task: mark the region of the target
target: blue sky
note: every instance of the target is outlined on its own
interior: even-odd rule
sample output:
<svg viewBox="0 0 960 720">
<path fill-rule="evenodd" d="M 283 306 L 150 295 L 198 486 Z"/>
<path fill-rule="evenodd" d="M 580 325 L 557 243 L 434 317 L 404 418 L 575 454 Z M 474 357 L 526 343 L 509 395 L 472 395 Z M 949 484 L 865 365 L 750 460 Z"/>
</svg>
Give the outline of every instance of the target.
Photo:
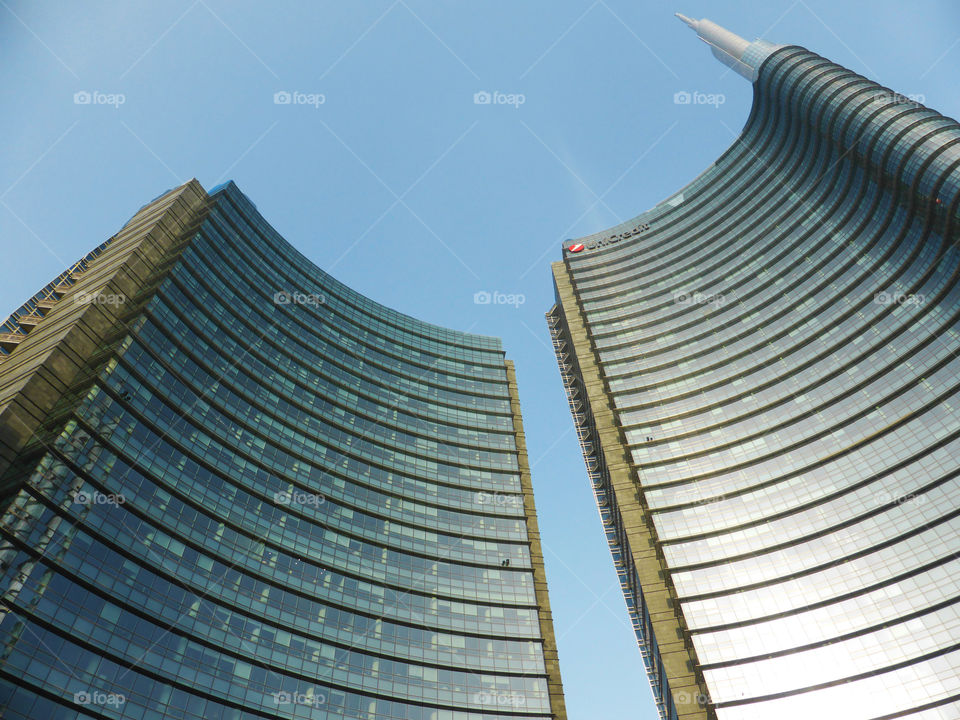
<svg viewBox="0 0 960 720">
<path fill-rule="evenodd" d="M 644 211 L 692 180 L 733 141 L 750 111 L 750 84 L 719 64 L 672 12 L 709 18 L 746 37 L 802 45 L 952 117 L 959 117 L 960 5 L 946 0 L 847 2 L 833 0 L 685 1 L 679 6 L 639 0 L 356 0 L 349 2 L 186 0 L 86 3 L 0 0 L 0 83 L 5 110 L 0 117 L 0 235 L 3 251 L 0 315 L 7 314 L 64 268 L 117 231 L 138 206 L 194 176 L 207 188 L 231 177 L 283 235 L 322 268 L 381 303 L 441 325 L 503 337 L 508 354 L 516 363 L 570 718 L 656 718 L 656 714 L 573 432 L 543 316 L 553 301 L 548 262 L 558 259 L 561 240 L 598 231 Z M 723 104 L 675 104 L 676 92 L 722 94 Z M 475 292 L 519 295 L 512 304 L 476 304 Z M 275 103 L 276 93 L 290 93 L 290 104 Z M 486 92 L 501 102 L 475 103 Z"/>
</svg>

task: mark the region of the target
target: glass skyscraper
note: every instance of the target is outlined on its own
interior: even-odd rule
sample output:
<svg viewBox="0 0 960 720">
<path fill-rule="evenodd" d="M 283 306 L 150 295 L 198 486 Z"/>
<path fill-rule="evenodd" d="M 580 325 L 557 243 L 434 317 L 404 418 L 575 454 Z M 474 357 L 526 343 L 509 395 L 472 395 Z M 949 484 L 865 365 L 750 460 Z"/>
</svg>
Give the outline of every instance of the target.
<svg viewBox="0 0 960 720">
<path fill-rule="evenodd" d="M 607 536 L 662 718 L 740 720 L 960 719 L 960 250 L 960 124 L 800 47 L 747 41 L 708 21 L 680 17 L 710 46 L 715 57 L 753 83 L 754 103 L 747 124 L 733 145 L 697 179 L 657 206 L 618 227 L 564 244 L 562 261 L 553 265 L 557 303 L 547 315 L 568 397 Z"/>
<path fill-rule="evenodd" d="M 326 718 L 433 720 L 566 719 L 513 365 L 497 339 L 448 330 L 413 319 L 363 297 L 317 268 L 278 235 L 232 182 L 207 193 L 193 180 L 146 205 L 119 232 L 19 308 L 0 330 L 0 715 L 7 720 L 86 718 L 187 719 Z"/>
</svg>

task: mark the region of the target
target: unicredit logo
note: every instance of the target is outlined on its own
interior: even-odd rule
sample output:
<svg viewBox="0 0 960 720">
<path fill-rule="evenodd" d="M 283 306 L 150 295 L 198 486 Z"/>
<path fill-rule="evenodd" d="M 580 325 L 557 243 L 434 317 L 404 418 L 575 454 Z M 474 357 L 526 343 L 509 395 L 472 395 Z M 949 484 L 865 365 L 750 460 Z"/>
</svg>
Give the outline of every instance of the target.
<svg viewBox="0 0 960 720">
<path fill-rule="evenodd" d="M 649 225 L 645 223 L 636 226 L 629 230 L 583 243 L 573 244 L 567 247 L 570 252 L 577 253 L 585 250 L 591 250 L 612 245 L 621 241 L 635 236 L 649 229 Z"/>
</svg>

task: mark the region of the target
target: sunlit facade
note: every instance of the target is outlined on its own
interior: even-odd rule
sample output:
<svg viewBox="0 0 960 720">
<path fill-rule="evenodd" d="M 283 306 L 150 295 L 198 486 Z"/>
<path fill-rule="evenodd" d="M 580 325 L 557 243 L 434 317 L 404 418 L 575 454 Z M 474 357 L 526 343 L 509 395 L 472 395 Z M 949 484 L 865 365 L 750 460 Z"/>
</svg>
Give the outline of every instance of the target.
<svg viewBox="0 0 960 720">
<path fill-rule="evenodd" d="M 746 41 L 711 23 L 683 18 L 710 46 L 717 57 L 753 83 L 755 103 L 737 141 L 696 180 L 656 207 L 609 231 L 565 243 L 563 262 L 554 263 L 557 303 L 547 316 L 598 505 L 662 717 L 732 720 L 960 719 L 960 250 L 960 124 L 800 47 Z"/>
<path fill-rule="evenodd" d="M 321 718 L 432 720 L 564 720 L 565 714 L 513 367 L 497 339 L 448 330 L 413 319 L 365 298 L 321 271 L 278 235 L 232 182 L 207 194 L 194 180 L 142 208 L 117 236 L 25 304 L 5 323 L 0 368 L 0 491 L 0 715 L 7 720 L 86 718 L 186 719 Z"/>
</svg>

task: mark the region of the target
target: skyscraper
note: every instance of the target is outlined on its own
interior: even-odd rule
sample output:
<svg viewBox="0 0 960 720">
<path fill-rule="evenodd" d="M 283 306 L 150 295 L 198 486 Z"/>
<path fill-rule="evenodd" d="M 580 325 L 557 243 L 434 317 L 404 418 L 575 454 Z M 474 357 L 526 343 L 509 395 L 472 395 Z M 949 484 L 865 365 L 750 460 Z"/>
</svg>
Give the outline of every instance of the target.
<svg viewBox="0 0 960 720">
<path fill-rule="evenodd" d="M 960 124 L 800 47 L 747 41 L 709 21 L 681 17 L 723 62 L 753 84 L 754 102 L 748 121 L 734 144 L 694 181 L 652 209 L 615 228 L 563 244 L 563 260 L 553 265 L 557 303 L 547 314 L 566 390 L 609 543 L 662 718 L 754 719 L 960 718 L 960 356 L 960 251 Z"/>
<path fill-rule="evenodd" d="M 4 719 L 73 718 L 402 718 L 410 720 L 564 719 L 565 714 L 514 371 L 498 340 L 436 327 L 376 304 L 319 270 L 278 235 L 232 182 L 207 193 L 195 180 L 145 205 L 119 232 L 19 308 L 2 327 L 0 370 L 0 703 Z"/>
</svg>

